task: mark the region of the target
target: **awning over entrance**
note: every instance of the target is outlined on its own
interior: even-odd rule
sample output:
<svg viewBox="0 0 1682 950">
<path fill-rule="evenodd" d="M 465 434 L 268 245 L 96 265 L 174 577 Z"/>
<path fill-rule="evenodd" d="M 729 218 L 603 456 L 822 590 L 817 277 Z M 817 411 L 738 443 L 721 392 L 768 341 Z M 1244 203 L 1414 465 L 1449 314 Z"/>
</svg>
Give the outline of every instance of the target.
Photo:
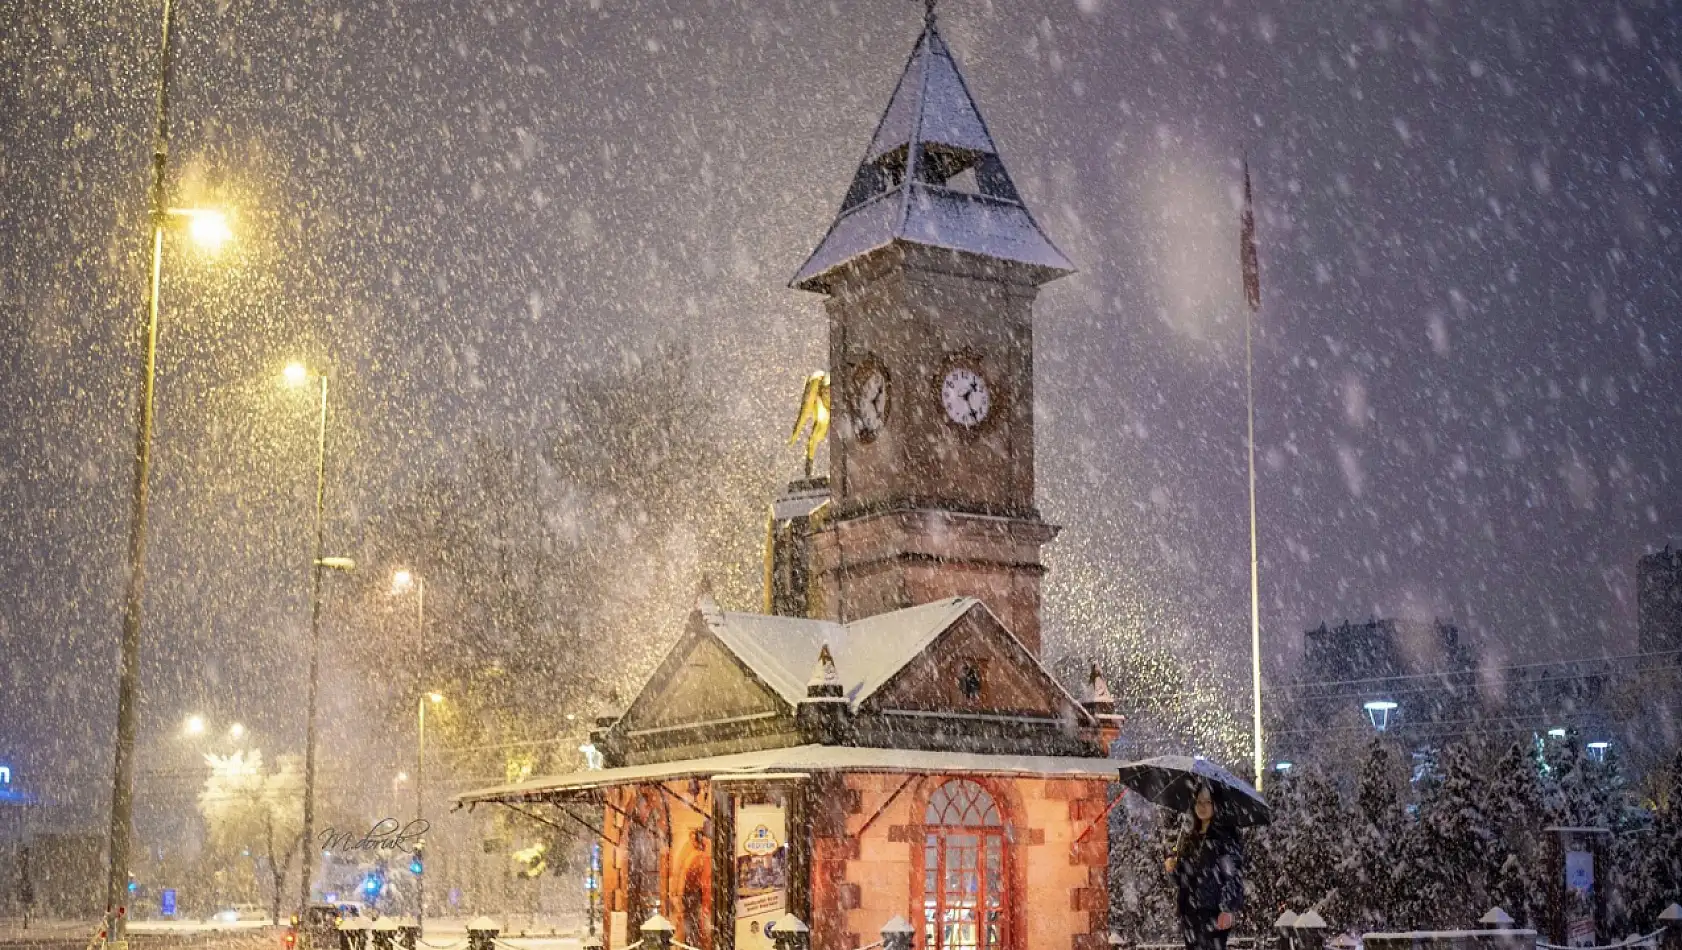
<svg viewBox="0 0 1682 950">
<path fill-rule="evenodd" d="M 1103 758 L 1010 755 L 814 745 L 807 745 L 718 756 L 571 773 L 467 792 L 453 798 L 459 806 L 488 802 L 562 802 L 588 800 L 593 792 L 613 787 L 679 779 L 699 778 L 718 781 L 796 777 L 815 772 L 842 772 L 964 774 L 1115 781 L 1122 761 Z"/>
</svg>

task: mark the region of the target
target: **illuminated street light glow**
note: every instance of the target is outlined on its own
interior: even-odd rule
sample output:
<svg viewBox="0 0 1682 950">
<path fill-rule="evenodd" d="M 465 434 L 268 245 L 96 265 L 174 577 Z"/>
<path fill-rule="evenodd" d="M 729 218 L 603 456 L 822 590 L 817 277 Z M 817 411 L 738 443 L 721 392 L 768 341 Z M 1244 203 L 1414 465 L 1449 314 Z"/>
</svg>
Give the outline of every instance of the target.
<svg viewBox="0 0 1682 950">
<path fill-rule="evenodd" d="M 286 365 L 283 371 L 283 377 L 286 383 L 291 386 L 301 386 L 307 384 L 311 375 L 307 366 L 299 362 L 291 362 Z"/>
<path fill-rule="evenodd" d="M 441 693 L 435 692 L 430 692 L 427 697 L 430 702 L 434 704 L 440 704 L 444 701 L 444 697 Z"/>
<path fill-rule="evenodd" d="M 224 215 L 218 212 L 207 212 L 192 216 L 189 225 L 189 234 L 195 243 L 205 250 L 213 253 L 219 250 L 233 235 Z"/>
<path fill-rule="evenodd" d="M 230 737 L 237 740 L 243 738 L 246 732 L 245 727 L 240 723 L 235 722 L 229 727 L 229 733 Z"/>
<path fill-rule="evenodd" d="M 201 735 L 205 732 L 206 726 L 205 721 L 202 716 L 196 715 L 191 715 L 185 720 L 183 728 L 184 734 L 191 736 L 197 736 Z"/>
<path fill-rule="evenodd" d="M 1547 735 L 1551 738 L 1558 739 L 1563 739 L 1567 737 L 1567 730 L 1563 728 L 1551 728 L 1547 731 Z"/>
<path fill-rule="evenodd" d="M 402 593 L 411 589 L 414 585 L 415 581 L 413 573 L 406 569 L 399 569 L 393 573 L 392 588 L 393 593 Z"/>
<path fill-rule="evenodd" d="M 1386 731 L 1391 713 L 1398 708 L 1399 703 L 1389 700 L 1373 700 L 1362 704 L 1374 728 L 1381 732 Z"/>
<path fill-rule="evenodd" d="M 215 253 L 234 236 L 225 213 L 216 209 L 194 208 L 169 209 L 168 214 L 173 217 L 186 219 L 188 236 L 200 247 L 209 253 Z"/>
</svg>

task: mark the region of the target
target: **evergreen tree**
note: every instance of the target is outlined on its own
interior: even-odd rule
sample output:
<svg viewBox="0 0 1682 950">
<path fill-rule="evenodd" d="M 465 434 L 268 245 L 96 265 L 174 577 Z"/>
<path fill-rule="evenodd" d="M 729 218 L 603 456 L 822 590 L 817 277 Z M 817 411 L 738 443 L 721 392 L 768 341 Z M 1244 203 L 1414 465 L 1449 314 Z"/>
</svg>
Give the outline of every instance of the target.
<svg viewBox="0 0 1682 950">
<path fill-rule="evenodd" d="M 1658 914 L 1672 902 L 1682 901 L 1682 750 L 1679 750 L 1655 789 L 1651 824 L 1644 834 L 1628 836 L 1633 843 L 1630 876 L 1624 891 L 1629 914 L 1634 927 L 1644 929 L 1655 927 Z"/>
<path fill-rule="evenodd" d="M 1545 801 L 1550 825 L 1573 827 L 1609 827 L 1608 817 L 1605 813 L 1604 802 L 1596 793 L 1594 768 L 1585 752 L 1580 736 L 1576 730 L 1570 730 L 1564 738 L 1549 742 L 1545 755 Z"/>
<path fill-rule="evenodd" d="M 1411 928 L 1468 928 L 1489 906 L 1490 885 L 1500 866 L 1490 866 L 1495 838 L 1485 807 L 1486 792 L 1464 747 L 1456 744 L 1443 749 L 1435 772 L 1421 796 L 1418 818 L 1405 845 L 1406 865 L 1402 872 L 1408 896 L 1405 906 Z"/>
<path fill-rule="evenodd" d="M 1111 844 L 1108 865 L 1109 899 L 1111 928 L 1134 944 L 1177 939 L 1178 927 L 1174 883 L 1164 868 L 1164 862 L 1173 849 L 1179 823 L 1178 817 L 1165 809 L 1148 806 L 1137 810 L 1121 807 L 1113 809 L 1110 816 Z"/>
<path fill-rule="evenodd" d="M 1392 749 L 1380 736 L 1374 736 L 1359 777 L 1351 866 L 1350 885 L 1344 902 L 1351 925 L 1365 931 L 1386 929 L 1392 922 L 1401 899 L 1398 854 L 1409 819 L 1401 805 L 1397 779 L 1399 765 Z"/>
<path fill-rule="evenodd" d="M 1335 786 L 1321 773 L 1312 769 L 1290 777 L 1272 787 L 1269 798 L 1274 811 L 1273 823 L 1255 832 L 1250 853 L 1250 889 L 1255 902 L 1250 917 L 1260 927 L 1268 926 L 1285 908 L 1299 912 L 1317 904 L 1321 915 L 1334 924 L 1349 916 L 1344 905 L 1348 899 L 1347 873 L 1354 865 L 1355 845 L 1349 833 L 1350 817 Z"/>
<path fill-rule="evenodd" d="M 1541 925 L 1546 891 L 1544 876 L 1543 828 L 1547 823 L 1539 761 L 1532 745 L 1516 741 L 1502 756 L 1494 767 L 1489 796 L 1489 817 L 1495 837 L 1496 872 L 1491 897 L 1493 902 L 1507 911 L 1519 926 L 1535 928 Z"/>
</svg>

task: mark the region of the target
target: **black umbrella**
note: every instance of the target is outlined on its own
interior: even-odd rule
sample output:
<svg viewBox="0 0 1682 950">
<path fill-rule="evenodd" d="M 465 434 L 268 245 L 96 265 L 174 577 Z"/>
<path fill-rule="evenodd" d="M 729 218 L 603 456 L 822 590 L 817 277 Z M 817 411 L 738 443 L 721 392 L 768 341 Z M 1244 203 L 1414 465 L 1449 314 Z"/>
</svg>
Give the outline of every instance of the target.
<svg viewBox="0 0 1682 950">
<path fill-rule="evenodd" d="M 1207 787 L 1217 807 L 1217 820 L 1240 827 L 1267 824 L 1271 821 L 1271 810 L 1265 799 L 1252 786 L 1206 759 L 1169 755 L 1150 758 L 1126 764 L 1119 768 L 1120 782 L 1153 803 L 1180 812 L 1191 812 L 1199 787 Z"/>
</svg>

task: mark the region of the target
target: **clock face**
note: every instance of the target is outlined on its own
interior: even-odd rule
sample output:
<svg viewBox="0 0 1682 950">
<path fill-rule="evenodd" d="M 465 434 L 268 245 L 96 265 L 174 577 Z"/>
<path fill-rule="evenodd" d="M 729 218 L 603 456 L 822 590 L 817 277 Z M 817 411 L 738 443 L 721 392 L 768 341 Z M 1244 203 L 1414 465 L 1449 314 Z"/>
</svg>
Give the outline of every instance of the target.
<svg viewBox="0 0 1682 950">
<path fill-rule="evenodd" d="M 869 440 L 878 435 L 885 425 L 889 407 L 888 380 L 879 367 L 871 367 L 859 377 L 855 390 L 853 409 L 855 430 L 860 440 Z"/>
<path fill-rule="evenodd" d="M 972 428 L 980 424 L 987 418 L 990 408 L 991 395 L 987 382 L 977 371 L 965 366 L 957 366 L 949 370 L 944 378 L 941 389 L 941 399 L 946 412 L 951 421 L 967 428 Z"/>
</svg>

